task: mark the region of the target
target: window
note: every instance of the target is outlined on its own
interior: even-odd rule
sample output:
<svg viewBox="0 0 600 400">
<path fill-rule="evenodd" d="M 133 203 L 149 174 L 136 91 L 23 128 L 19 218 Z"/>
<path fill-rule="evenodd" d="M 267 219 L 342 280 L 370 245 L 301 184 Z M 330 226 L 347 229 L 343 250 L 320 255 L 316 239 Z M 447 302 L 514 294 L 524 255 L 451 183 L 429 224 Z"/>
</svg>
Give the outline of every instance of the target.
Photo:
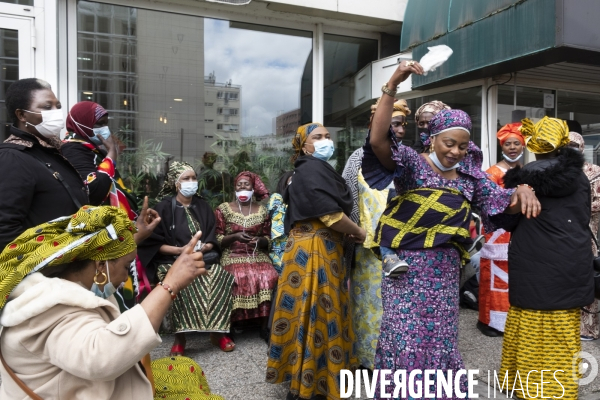
<svg viewBox="0 0 600 400">
<path fill-rule="evenodd" d="M 110 130 L 125 143 L 126 149 L 119 159 L 119 169 L 127 186 L 136 193 L 155 197 L 164 178 L 166 158 L 187 161 L 195 166 L 229 172 L 228 181 L 202 193 L 213 207 L 233 197 L 233 178 L 238 167 L 233 160 L 248 159 L 254 171 L 262 175 L 270 189 L 275 186 L 281 173 L 291 167 L 288 162 L 292 147 L 268 155 L 274 162 L 261 162 L 249 139 L 256 137 L 275 137 L 276 119 L 282 111 L 310 117 L 312 109 L 312 32 L 241 23 L 81 0 L 77 4 L 77 50 L 79 99 L 98 102 L 110 112 Z M 200 161 L 205 153 L 215 153 L 217 162 L 210 165 L 201 165 Z M 151 193 L 138 184 L 146 178 L 150 179 Z M 141 181 L 136 177 L 139 172 L 147 174 Z"/>
</svg>

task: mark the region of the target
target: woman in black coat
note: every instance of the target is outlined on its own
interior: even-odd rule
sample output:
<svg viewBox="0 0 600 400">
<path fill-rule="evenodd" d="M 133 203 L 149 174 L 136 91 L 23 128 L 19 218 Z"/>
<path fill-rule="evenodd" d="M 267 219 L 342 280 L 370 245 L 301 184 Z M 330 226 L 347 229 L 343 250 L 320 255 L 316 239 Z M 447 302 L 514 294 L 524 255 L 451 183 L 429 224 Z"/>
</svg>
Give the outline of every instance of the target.
<svg viewBox="0 0 600 400">
<path fill-rule="evenodd" d="M 87 188 L 77 171 L 63 156 L 60 150 L 61 144 L 59 135 L 64 125 L 64 121 L 60 103 L 47 82 L 34 78 L 15 81 L 6 91 L 6 104 L 8 115 L 13 123 L 9 129 L 10 136 L 0 147 L 0 170 L 3 174 L 0 183 L 0 251 L 26 229 L 62 216 L 73 214 L 83 205 L 89 204 Z"/>
<path fill-rule="evenodd" d="M 567 399 L 577 399 L 578 385 L 572 376 L 573 359 L 581 349 L 579 332 L 581 308 L 594 300 L 590 221 L 591 213 L 590 184 L 582 169 L 584 161 L 582 153 L 567 147 L 569 142 L 568 129 L 565 121 L 545 117 L 534 125 L 529 119 L 523 120 L 521 131 L 526 140 L 527 148 L 536 155 L 536 161 L 508 171 L 504 178 L 506 189 L 525 184 L 533 188 L 542 206 L 542 211 L 537 218 L 528 219 L 523 216 L 516 216 L 517 222 L 506 226 L 512 233 L 508 254 L 510 285 L 509 299 L 510 303 L 504 338 L 500 380 L 509 372 L 508 382 L 515 382 L 517 370 L 524 383 L 531 370 L 524 388 L 533 396 L 542 380 L 540 370 L 550 370 L 544 374 L 544 396 Z"/>
</svg>

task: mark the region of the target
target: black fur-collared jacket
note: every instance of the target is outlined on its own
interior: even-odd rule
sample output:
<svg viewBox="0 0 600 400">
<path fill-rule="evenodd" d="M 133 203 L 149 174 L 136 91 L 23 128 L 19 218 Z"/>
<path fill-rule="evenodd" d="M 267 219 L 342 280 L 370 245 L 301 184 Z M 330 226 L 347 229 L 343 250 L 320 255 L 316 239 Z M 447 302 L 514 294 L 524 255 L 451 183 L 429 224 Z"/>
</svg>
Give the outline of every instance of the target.
<svg viewBox="0 0 600 400">
<path fill-rule="evenodd" d="M 527 184 L 533 187 L 542 207 L 539 217 L 528 219 L 523 216 L 519 216 L 515 225 L 506 227 L 512 234 L 508 255 L 509 275 L 509 299 L 511 306 L 537 310 L 565 310 L 589 305 L 594 300 L 591 234 L 589 227 L 591 211 L 590 184 L 582 169 L 584 161 L 582 154 L 576 150 L 562 147 L 557 158 L 539 160 L 509 171 L 504 177 L 505 188 L 513 188 L 520 184 Z"/>
</svg>

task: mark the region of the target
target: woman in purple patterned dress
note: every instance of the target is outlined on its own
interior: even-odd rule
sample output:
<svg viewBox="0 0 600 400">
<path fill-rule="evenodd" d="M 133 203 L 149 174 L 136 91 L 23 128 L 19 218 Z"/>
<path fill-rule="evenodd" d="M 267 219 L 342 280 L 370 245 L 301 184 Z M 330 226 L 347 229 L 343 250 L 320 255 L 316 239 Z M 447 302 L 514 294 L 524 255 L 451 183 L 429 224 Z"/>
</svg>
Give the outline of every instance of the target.
<svg viewBox="0 0 600 400">
<path fill-rule="evenodd" d="M 375 369 L 406 370 L 407 378 L 412 370 L 435 370 L 452 371 L 452 377 L 464 366 L 458 347 L 459 275 L 461 263 L 468 259 L 463 245 L 469 242 L 468 227 L 472 205 L 483 215 L 484 222 L 490 228 L 490 217 L 506 212 L 512 213 L 523 212 L 529 217 L 536 216 L 541 208 L 531 188 L 524 185 L 507 191 L 490 181 L 481 169 L 482 153 L 470 139 L 471 122 L 469 116 L 461 110 L 444 110 L 434 116 L 429 125 L 432 142 L 430 154 L 419 154 L 409 147 L 397 144 L 389 133 L 389 123 L 396 86 L 411 74 L 423 72 L 417 62 L 403 62 L 391 78 L 374 118 L 371 131 L 364 148 L 363 175 L 372 188 L 383 189 L 393 178 L 398 197 L 391 201 L 382 217 L 376 233 L 382 247 L 393 248 L 399 257 L 409 263 L 409 271 L 396 278 L 383 277 L 382 284 L 383 315 L 379 340 L 375 358 Z M 393 374 L 386 390 L 397 399 L 425 397 L 425 384 L 421 395 L 400 392 L 394 396 L 395 388 Z M 432 393 L 438 393 L 435 383 L 426 389 Z M 379 400 L 381 393 L 378 380 L 375 398 Z M 466 376 L 461 381 L 462 391 L 466 392 Z M 417 379 L 423 383 L 423 375 L 417 375 Z"/>
</svg>

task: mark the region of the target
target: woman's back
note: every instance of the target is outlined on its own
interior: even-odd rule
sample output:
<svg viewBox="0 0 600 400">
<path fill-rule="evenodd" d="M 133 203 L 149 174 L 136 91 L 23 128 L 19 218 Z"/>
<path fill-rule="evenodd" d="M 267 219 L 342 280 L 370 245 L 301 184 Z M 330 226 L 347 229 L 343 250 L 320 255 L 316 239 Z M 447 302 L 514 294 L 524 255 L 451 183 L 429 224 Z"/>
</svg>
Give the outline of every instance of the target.
<svg viewBox="0 0 600 400">
<path fill-rule="evenodd" d="M 556 310 L 580 307 L 590 304 L 593 300 L 592 255 L 590 240 L 591 232 L 588 225 L 591 217 L 590 202 L 590 187 L 589 182 L 577 160 L 581 157 L 572 149 L 561 149 L 566 154 L 551 160 L 536 161 L 519 170 L 510 170 L 504 178 L 506 187 L 513 187 L 521 183 L 526 183 L 534 188 L 542 206 L 542 211 L 538 217 L 530 219 L 520 216 L 518 223 L 512 231 L 512 238 L 509 246 L 510 302 L 513 306 L 537 310 Z"/>
</svg>

